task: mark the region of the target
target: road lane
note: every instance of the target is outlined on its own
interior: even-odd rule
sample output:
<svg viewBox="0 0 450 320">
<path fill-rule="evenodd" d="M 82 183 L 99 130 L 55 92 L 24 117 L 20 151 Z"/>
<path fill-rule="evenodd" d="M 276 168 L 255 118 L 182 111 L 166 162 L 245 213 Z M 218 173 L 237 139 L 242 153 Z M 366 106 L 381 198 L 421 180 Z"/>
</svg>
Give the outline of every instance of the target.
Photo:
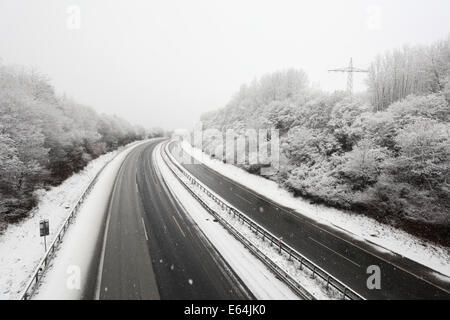
<svg viewBox="0 0 450 320">
<path fill-rule="evenodd" d="M 252 299 L 252 295 L 201 232 L 185 215 L 184 211 L 171 196 L 153 165 L 152 153 L 158 142 L 151 142 L 133 150 L 124 162 L 117 178 L 108 213 L 109 221 L 106 230 L 103 260 L 99 275 L 98 298 L 105 299 Z"/>
<path fill-rule="evenodd" d="M 159 299 L 160 297 L 154 273 L 146 239 L 146 231 L 142 223 L 143 207 L 137 189 L 135 168 L 133 164 L 137 162 L 140 153 L 147 146 L 141 146 L 132 151 L 125 160 L 117 176 L 110 202 L 106 232 L 105 246 L 100 274 L 101 281 L 98 293 L 98 298 L 103 300 L 112 299 Z"/>
<path fill-rule="evenodd" d="M 186 169 L 223 198 L 277 236 L 323 268 L 366 298 L 373 299 L 449 299 L 449 284 L 444 283 L 432 284 L 430 280 L 421 278 L 422 274 L 429 275 L 432 271 L 416 263 L 396 255 L 377 253 L 368 245 L 332 228 L 320 224 L 289 209 L 276 204 L 270 200 L 229 179 L 222 176 L 213 170 L 202 164 L 183 164 Z M 372 265 L 380 266 L 382 286 L 380 290 L 370 290 L 367 286 L 367 268 Z M 417 272 L 420 276 L 415 275 L 410 270 Z M 177 150 L 175 156 L 179 155 Z"/>
</svg>

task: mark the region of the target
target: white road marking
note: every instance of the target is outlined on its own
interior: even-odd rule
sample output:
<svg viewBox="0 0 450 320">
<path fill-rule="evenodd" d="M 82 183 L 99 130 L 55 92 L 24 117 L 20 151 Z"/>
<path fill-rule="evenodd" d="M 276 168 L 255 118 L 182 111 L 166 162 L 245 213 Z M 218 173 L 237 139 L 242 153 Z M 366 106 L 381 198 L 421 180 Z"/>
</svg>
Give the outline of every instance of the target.
<svg viewBox="0 0 450 320">
<path fill-rule="evenodd" d="M 361 267 L 362 266 L 352 260 L 346 257 L 332 249 L 317 240 L 313 239 L 315 238 L 307 237 L 310 239 L 321 246 L 324 247 L 329 250 L 350 262 L 359 267 Z"/>
<path fill-rule="evenodd" d="M 322 231 L 326 232 L 331 236 L 345 242 L 351 246 L 360 249 L 368 254 L 377 258 L 392 266 L 401 270 L 427 283 L 448 293 L 450 293 L 449 290 L 426 279 L 422 276 L 420 276 L 389 260 L 384 257 L 376 252 L 369 250 L 338 235 L 319 226 L 320 222 L 317 221 L 313 222 L 308 220 L 308 218 L 304 217 L 302 213 L 294 211 L 295 213 L 289 211 L 279 206 L 279 204 L 272 200 L 271 200 L 264 196 L 253 191 L 248 187 L 244 187 L 239 185 L 239 183 L 221 174 L 217 171 L 203 164 L 204 167 L 215 175 L 227 181 L 241 190 L 246 191 L 253 195 L 259 199 L 267 202 L 271 204 L 276 207 L 276 211 L 279 208 L 284 212 L 292 216 L 303 220 L 302 222 L 310 225 L 317 228 Z M 351 232 L 345 229 L 339 228 L 342 231 L 352 236 Z M 401 255 L 391 250 L 387 249 L 387 250 L 391 251 L 396 255 L 400 256 Z M 231 186 L 229 190 L 234 190 Z M 198 177 L 192 173 L 191 174 Z M 372 246 L 372 244 L 368 244 Z"/>
<path fill-rule="evenodd" d="M 176 216 L 172 216 L 175 222 L 183 236 L 184 237 L 186 237 L 185 234 L 179 224 L 175 217 Z"/>
<path fill-rule="evenodd" d="M 95 300 L 100 300 L 100 298 L 101 284 L 103 271 L 105 254 L 106 250 L 106 244 L 108 236 L 109 224 L 110 226 L 111 213 L 108 209 L 106 224 L 104 232 L 103 240 L 102 249 L 100 257 L 99 267 L 98 271 L 96 287 L 95 296 Z M 116 189 L 116 185 L 114 185 L 113 190 L 113 195 Z M 107 291 L 107 287 L 105 287 L 104 290 Z M 118 173 L 119 175 L 120 173 L 120 169 Z M 111 205 L 111 201 L 110 204 L 108 205 Z"/>
<path fill-rule="evenodd" d="M 236 196 L 250 204 L 252 204 L 252 202 L 251 202 L 247 199 L 243 197 L 236 193 L 234 193 Z"/>
<path fill-rule="evenodd" d="M 147 241 L 149 240 L 145 225 L 143 218 L 141 216 L 141 219 L 145 235 L 145 237 Z"/>
</svg>

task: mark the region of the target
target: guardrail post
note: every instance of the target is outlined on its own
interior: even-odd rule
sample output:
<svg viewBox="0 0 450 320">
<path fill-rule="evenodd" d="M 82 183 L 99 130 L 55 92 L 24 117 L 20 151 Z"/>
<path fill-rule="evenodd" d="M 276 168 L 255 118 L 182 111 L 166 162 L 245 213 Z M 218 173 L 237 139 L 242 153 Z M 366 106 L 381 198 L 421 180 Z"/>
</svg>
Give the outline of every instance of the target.
<svg viewBox="0 0 450 320">
<path fill-rule="evenodd" d="M 299 269 L 302 270 L 303 268 L 303 256 L 300 260 L 300 264 Z"/>
<path fill-rule="evenodd" d="M 313 272 L 311 278 L 314 279 L 315 278 L 315 274 L 316 268 L 314 265 L 313 270 Z"/>
<path fill-rule="evenodd" d="M 345 300 L 346 292 L 347 288 L 345 287 L 344 286 L 343 295 L 342 299 Z"/>
</svg>

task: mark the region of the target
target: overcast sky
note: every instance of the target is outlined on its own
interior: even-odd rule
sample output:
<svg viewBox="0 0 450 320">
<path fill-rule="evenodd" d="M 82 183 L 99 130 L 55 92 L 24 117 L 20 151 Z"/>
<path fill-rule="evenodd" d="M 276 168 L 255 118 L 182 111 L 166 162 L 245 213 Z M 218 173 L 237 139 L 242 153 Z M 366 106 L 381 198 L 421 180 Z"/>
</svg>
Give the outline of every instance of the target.
<svg viewBox="0 0 450 320">
<path fill-rule="evenodd" d="M 58 92 L 63 93 L 102 112 L 119 115 L 134 123 L 146 126 L 161 126 L 167 128 L 190 127 L 203 112 L 223 107 L 242 84 L 269 72 L 292 67 L 305 69 L 312 82 L 326 90 L 346 89 L 346 75 L 328 73 L 327 68 L 344 67 L 352 56 L 357 67 L 366 67 L 376 54 L 406 44 L 426 44 L 445 37 L 450 31 L 450 0 L 388 0 L 384 1 L 340 0 L 319 1 L 205 0 L 156 1 L 146 0 L 38 0 L 0 0 L 0 58 L 6 64 L 16 64 L 34 67 L 50 77 Z M 356 78 L 358 90 L 363 90 L 362 78 L 359 74 Z"/>
</svg>

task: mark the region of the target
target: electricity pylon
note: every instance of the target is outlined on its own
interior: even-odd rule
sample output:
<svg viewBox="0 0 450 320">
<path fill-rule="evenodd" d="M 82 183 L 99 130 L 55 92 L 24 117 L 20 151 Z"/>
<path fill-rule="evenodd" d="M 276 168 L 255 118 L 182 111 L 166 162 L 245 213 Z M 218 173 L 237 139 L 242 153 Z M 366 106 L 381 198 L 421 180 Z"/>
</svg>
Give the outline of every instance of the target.
<svg viewBox="0 0 450 320">
<path fill-rule="evenodd" d="M 366 73 L 370 71 L 368 70 L 353 67 L 353 63 L 352 58 L 350 58 L 349 66 L 348 67 L 335 69 L 327 70 L 330 72 L 343 72 L 347 73 L 348 77 L 347 78 L 347 91 L 349 95 L 353 95 L 353 73 L 358 72 L 362 73 Z"/>
</svg>

